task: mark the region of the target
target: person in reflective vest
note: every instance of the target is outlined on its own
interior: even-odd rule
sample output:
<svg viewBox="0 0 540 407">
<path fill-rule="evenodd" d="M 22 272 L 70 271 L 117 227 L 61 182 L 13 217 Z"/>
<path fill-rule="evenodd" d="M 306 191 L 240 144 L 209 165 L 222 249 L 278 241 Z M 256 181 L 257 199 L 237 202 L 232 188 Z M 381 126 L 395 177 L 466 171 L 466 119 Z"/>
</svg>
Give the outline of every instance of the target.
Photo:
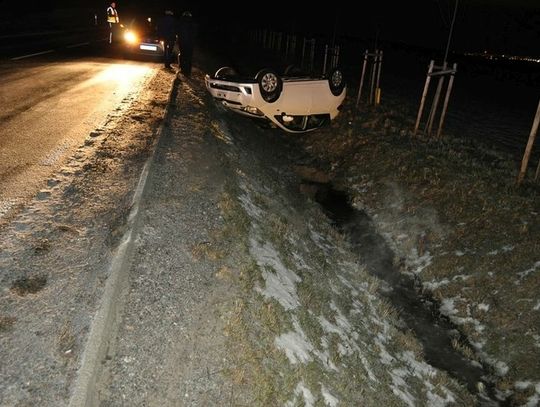
<svg viewBox="0 0 540 407">
<path fill-rule="evenodd" d="M 118 13 L 116 9 L 116 3 L 112 2 L 110 6 L 107 9 L 107 21 L 109 25 L 110 30 L 109 31 L 109 44 L 113 44 L 113 36 L 115 41 L 116 41 L 116 37 L 118 32 L 119 18 Z"/>
</svg>

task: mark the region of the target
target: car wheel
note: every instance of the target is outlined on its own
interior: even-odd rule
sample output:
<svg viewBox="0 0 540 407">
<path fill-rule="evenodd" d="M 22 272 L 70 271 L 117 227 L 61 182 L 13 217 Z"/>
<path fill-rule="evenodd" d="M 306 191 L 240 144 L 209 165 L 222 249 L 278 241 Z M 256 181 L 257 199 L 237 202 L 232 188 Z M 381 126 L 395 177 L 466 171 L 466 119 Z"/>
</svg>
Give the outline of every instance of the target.
<svg viewBox="0 0 540 407">
<path fill-rule="evenodd" d="M 331 91 L 334 96 L 339 96 L 342 92 L 345 86 L 345 80 L 342 71 L 334 67 L 330 72 L 328 76 L 329 86 Z"/>
<path fill-rule="evenodd" d="M 234 68 L 228 67 L 220 67 L 216 72 L 214 76 L 214 78 L 219 79 L 223 79 L 232 77 L 237 76 L 237 73 Z"/>
<path fill-rule="evenodd" d="M 281 93 L 283 84 L 282 80 L 275 71 L 268 69 L 264 69 L 259 71 L 255 77 L 259 85 L 259 89 L 261 94 L 263 98 L 266 102 L 271 103 L 275 102 L 279 97 Z"/>
</svg>

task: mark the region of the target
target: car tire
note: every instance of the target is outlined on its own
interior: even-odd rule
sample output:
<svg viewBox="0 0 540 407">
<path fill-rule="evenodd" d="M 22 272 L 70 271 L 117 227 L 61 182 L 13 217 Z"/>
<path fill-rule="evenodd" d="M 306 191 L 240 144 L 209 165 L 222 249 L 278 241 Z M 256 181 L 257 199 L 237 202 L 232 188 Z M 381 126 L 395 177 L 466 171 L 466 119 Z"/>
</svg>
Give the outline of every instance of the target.
<svg viewBox="0 0 540 407">
<path fill-rule="evenodd" d="M 234 68 L 225 66 L 226 67 L 222 67 L 217 70 L 214 76 L 215 79 L 224 79 L 233 77 L 237 76 L 237 72 Z"/>
<path fill-rule="evenodd" d="M 283 85 L 283 81 L 276 72 L 270 69 L 263 69 L 258 72 L 255 78 L 257 81 L 262 98 L 267 102 L 270 103 L 277 101 L 281 93 Z"/>
<path fill-rule="evenodd" d="M 345 87 L 345 80 L 343 74 L 341 70 L 337 68 L 333 68 L 329 73 L 327 77 L 329 85 L 331 91 L 334 96 L 339 96 L 343 91 Z"/>
</svg>

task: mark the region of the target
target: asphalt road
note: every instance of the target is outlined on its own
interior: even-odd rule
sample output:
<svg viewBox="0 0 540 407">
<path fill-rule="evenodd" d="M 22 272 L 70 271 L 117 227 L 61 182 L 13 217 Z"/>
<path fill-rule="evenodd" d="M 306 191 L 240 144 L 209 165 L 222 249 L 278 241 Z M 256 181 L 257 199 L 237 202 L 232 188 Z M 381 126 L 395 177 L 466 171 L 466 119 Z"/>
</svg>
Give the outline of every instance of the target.
<svg viewBox="0 0 540 407">
<path fill-rule="evenodd" d="M 104 40 L 79 37 L 72 44 L 53 41 L 38 48 L 28 49 L 26 45 L 19 50 L 10 50 L 9 55 L 0 58 L 0 171 L 0 220 L 14 207 L 37 194 L 47 183 L 53 173 L 61 168 L 65 159 L 73 154 L 91 132 L 98 131 L 102 125 L 121 115 L 127 100 L 132 100 L 144 85 L 145 81 L 159 65 L 154 61 L 145 61 L 122 58 L 117 52 L 112 52 Z"/>
</svg>

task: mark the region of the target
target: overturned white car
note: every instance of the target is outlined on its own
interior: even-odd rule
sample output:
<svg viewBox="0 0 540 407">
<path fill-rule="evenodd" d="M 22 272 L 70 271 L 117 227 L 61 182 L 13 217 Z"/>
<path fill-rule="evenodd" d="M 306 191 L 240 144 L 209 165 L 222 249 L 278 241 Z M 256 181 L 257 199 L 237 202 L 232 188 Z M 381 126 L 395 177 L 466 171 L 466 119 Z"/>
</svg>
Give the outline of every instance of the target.
<svg viewBox="0 0 540 407">
<path fill-rule="evenodd" d="M 231 67 L 221 67 L 213 76 L 205 75 L 206 86 L 211 95 L 224 106 L 230 110 L 252 118 L 269 121 L 278 127 L 288 132 L 298 133 L 314 130 L 329 123 L 338 115 L 346 95 L 346 86 L 342 72 L 338 69 L 331 70 L 328 74 L 317 77 L 306 75 L 294 75 L 294 69 L 287 70 L 283 76 L 279 76 L 276 72 L 270 69 L 262 69 L 253 78 L 241 77 Z"/>
</svg>

